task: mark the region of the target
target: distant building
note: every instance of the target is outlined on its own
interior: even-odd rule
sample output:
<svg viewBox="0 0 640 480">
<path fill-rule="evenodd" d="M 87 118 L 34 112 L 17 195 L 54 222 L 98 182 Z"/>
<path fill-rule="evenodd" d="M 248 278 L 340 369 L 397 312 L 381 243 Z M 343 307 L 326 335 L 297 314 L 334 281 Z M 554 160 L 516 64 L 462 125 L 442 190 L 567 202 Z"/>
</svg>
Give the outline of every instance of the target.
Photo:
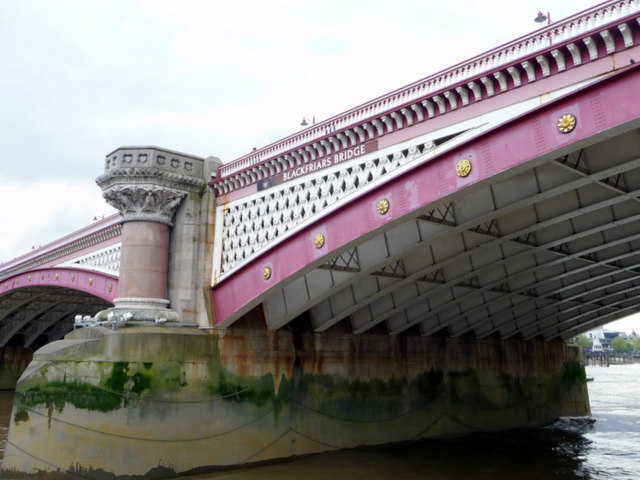
<svg viewBox="0 0 640 480">
<path fill-rule="evenodd" d="M 625 332 L 607 331 L 600 327 L 600 328 L 587 332 L 586 335 L 592 342 L 592 352 L 599 352 L 611 350 L 611 343 L 613 339 L 619 336 L 628 340 L 631 338 L 637 338 L 637 334 L 633 331 L 632 335 L 636 335 L 636 337 L 628 336 Z"/>
</svg>

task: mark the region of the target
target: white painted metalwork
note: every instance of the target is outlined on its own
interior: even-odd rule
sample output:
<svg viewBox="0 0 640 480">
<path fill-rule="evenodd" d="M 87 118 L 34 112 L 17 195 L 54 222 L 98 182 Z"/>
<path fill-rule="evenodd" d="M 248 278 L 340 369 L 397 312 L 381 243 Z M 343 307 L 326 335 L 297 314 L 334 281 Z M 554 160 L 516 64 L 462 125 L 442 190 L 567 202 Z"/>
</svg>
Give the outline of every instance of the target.
<svg viewBox="0 0 640 480">
<path fill-rule="evenodd" d="M 119 271 L 121 252 L 121 242 L 98 250 L 71 260 L 62 263 L 58 266 L 90 269 L 115 276 L 119 276 Z"/>
</svg>

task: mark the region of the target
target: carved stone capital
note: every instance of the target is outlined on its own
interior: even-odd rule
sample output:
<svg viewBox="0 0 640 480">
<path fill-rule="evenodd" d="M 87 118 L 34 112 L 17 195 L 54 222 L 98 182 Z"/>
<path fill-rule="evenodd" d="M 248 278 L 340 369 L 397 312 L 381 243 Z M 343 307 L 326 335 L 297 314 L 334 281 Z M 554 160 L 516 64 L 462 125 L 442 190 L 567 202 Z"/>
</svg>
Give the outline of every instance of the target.
<svg viewBox="0 0 640 480">
<path fill-rule="evenodd" d="M 104 191 L 103 196 L 108 203 L 118 210 L 123 217 L 123 221 L 153 221 L 170 225 L 177 207 L 186 194 L 186 192 L 159 186 L 149 185 L 114 185 Z"/>
<path fill-rule="evenodd" d="M 146 221 L 159 222 L 172 226 L 172 219 L 179 204 L 187 194 L 203 194 L 206 184 L 203 174 L 204 159 L 154 147 L 121 147 L 107 156 L 105 172 L 95 180 L 103 191 L 103 195 L 107 202 L 119 210 L 125 222 L 132 221 Z"/>
<path fill-rule="evenodd" d="M 204 159 L 154 147 L 122 147 L 107 155 L 104 173 L 95 180 L 103 191 L 103 195 L 107 202 L 119 210 L 125 222 L 135 220 L 161 222 L 170 225 L 177 206 L 187 194 L 203 194 L 206 188 L 206 180 L 203 176 Z"/>
</svg>

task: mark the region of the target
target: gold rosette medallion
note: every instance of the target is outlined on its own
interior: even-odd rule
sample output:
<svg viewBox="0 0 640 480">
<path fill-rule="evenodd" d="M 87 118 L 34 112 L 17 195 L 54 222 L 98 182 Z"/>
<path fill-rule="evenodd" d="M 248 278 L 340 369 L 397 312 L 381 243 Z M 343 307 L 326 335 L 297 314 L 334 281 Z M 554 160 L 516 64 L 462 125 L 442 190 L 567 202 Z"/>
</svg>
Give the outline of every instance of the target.
<svg viewBox="0 0 640 480">
<path fill-rule="evenodd" d="M 459 160 L 456 166 L 456 174 L 460 177 L 465 177 L 470 174 L 471 168 L 471 164 L 469 160 L 467 159 L 462 159 L 460 160 Z"/>
<path fill-rule="evenodd" d="M 386 214 L 388 212 L 390 204 L 388 200 L 384 198 L 378 201 L 377 208 L 378 213 L 382 215 Z"/>
<path fill-rule="evenodd" d="M 569 133 L 575 129 L 577 122 L 576 117 L 572 114 L 565 114 L 558 119 L 557 126 L 558 130 L 563 133 Z"/>
</svg>

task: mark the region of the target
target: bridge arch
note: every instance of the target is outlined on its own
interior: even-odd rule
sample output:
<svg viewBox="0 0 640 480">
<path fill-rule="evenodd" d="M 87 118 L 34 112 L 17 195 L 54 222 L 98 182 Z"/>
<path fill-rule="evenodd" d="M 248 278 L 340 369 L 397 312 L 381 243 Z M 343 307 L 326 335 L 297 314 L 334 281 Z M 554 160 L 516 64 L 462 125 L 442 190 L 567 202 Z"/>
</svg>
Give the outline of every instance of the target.
<svg viewBox="0 0 640 480">
<path fill-rule="evenodd" d="M 113 305 L 113 299 L 117 296 L 118 280 L 116 276 L 93 270 L 66 268 L 45 268 L 29 271 L 4 279 L 0 285 L 0 349 L 10 344 L 27 348 L 36 347 L 61 338 L 73 328 L 73 320 L 76 314 L 92 315 Z"/>
<path fill-rule="evenodd" d="M 212 296 L 218 326 L 227 327 L 252 308 L 262 303 L 268 328 L 277 329 L 309 310 L 314 330 L 321 333 L 344 319 L 357 334 L 384 323 L 392 335 L 416 328 L 425 337 L 445 330 L 453 337 L 472 333 L 479 337 L 565 338 L 636 312 L 640 306 L 640 284 L 637 243 L 640 236 L 638 190 L 640 147 L 638 136 L 640 110 L 633 102 L 640 69 L 633 63 L 621 71 L 495 127 L 442 154 L 419 162 L 411 171 L 357 197 L 348 204 L 302 228 L 250 260 L 213 287 Z M 470 173 L 456 174 L 456 166 L 464 159 L 472 165 Z M 563 131 L 565 114 L 578 119 L 571 130 Z"/>
</svg>

